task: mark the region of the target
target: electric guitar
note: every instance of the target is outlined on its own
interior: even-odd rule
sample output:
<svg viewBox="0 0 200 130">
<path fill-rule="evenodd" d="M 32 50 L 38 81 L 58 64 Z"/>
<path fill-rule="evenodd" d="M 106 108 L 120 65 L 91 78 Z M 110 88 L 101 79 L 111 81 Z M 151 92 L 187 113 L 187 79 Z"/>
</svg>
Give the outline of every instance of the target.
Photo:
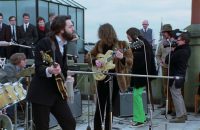
<svg viewBox="0 0 200 130">
<path fill-rule="evenodd" d="M 56 82 L 56 83 L 59 91 L 63 99 L 66 100 L 68 96 L 67 91 L 64 85 L 64 80 L 65 82 L 64 78 L 65 79 L 62 73 L 61 74 L 55 75 L 54 74 Z M 42 56 L 43 62 L 45 62 L 49 64 L 50 65 L 54 65 L 55 66 L 57 65 L 53 63 L 53 61 L 52 57 L 48 54 L 42 51 L 40 51 L 40 52 Z"/>
<path fill-rule="evenodd" d="M 100 81 L 105 79 L 106 77 L 106 75 L 102 73 L 106 73 L 110 70 L 115 68 L 115 64 L 113 62 L 113 58 L 115 54 L 115 51 L 111 50 L 109 50 L 104 54 L 100 54 L 102 53 L 97 54 L 96 59 L 102 62 L 103 64 L 104 62 L 103 66 L 99 67 L 93 66 L 92 69 L 93 72 L 98 72 L 100 73 L 93 74 L 95 80 Z M 130 45 L 126 48 L 121 49 L 122 52 L 124 52 L 128 50 L 130 48 L 137 49 L 143 46 L 143 43 L 140 41 L 135 41 L 137 42 L 130 43 Z"/>
</svg>

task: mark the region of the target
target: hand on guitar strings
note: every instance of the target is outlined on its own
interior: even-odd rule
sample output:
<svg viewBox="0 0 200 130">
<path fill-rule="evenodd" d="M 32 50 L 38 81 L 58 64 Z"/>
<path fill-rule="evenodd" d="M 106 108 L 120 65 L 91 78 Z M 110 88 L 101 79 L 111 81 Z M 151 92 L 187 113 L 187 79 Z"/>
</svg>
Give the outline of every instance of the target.
<svg viewBox="0 0 200 130">
<path fill-rule="evenodd" d="M 115 57 L 119 59 L 122 59 L 123 58 L 123 54 L 119 49 L 115 49 Z"/>
<path fill-rule="evenodd" d="M 51 74 L 57 75 L 61 73 L 61 69 L 59 64 L 55 63 L 57 65 L 52 65 L 49 67 L 48 68 L 48 72 Z"/>
<path fill-rule="evenodd" d="M 96 60 L 95 63 L 97 68 L 99 68 L 103 66 L 105 64 L 99 60 Z"/>
</svg>

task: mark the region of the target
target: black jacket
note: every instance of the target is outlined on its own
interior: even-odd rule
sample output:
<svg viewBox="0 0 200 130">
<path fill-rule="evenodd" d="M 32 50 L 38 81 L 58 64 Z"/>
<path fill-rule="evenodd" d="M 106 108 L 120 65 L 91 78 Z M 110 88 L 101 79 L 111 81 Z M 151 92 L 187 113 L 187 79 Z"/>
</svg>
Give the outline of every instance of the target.
<svg viewBox="0 0 200 130">
<path fill-rule="evenodd" d="M 2 27 L 0 31 L 0 41 L 5 41 L 6 35 L 6 31 L 7 25 L 3 23 L 2 22 Z"/>
<path fill-rule="evenodd" d="M 3 23 L 2 24 L 2 28 L 0 30 L 0 41 L 5 41 L 6 39 L 6 31 L 7 25 Z M 6 54 L 6 48 L 8 47 L 0 46 L 0 57 L 4 57 L 8 58 Z"/>
<path fill-rule="evenodd" d="M 44 37 L 46 38 L 41 39 L 36 46 L 35 52 L 35 74 L 31 82 L 31 83 L 30 87 L 28 91 L 27 98 L 28 100 L 34 103 L 51 106 L 52 105 L 56 102 L 54 101 L 64 101 L 62 98 L 61 94 L 59 92 L 56 84 L 55 77 L 53 76 L 49 78 L 46 75 L 46 69 L 49 65 L 43 62 L 43 60 L 40 51 L 47 52 L 52 58 L 53 54 L 53 51 L 52 51 L 50 39 L 48 37 Z M 59 47 L 57 41 L 55 40 L 56 47 L 55 60 L 58 64 L 60 64 L 63 73 L 66 77 L 67 72 L 66 59 L 66 51 L 64 51 L 63 57 L 59 49 Z M 66 49 L 67 48 L 63 49 L 66 50 Z"/>
<path fill-rule="evenodd" d="M 180 76 L 184 78 L 176 80 L 175 81 L 175 87 L 178 88 L 184 87 L 184 84 L 186 72 L 188 65 L 188 61 L 191 54 L 191 50 L 190 49 L 189 44 L 186 44 L 179 46 L 175 48 L 175 50 L 171 52 L 170 59 L 170 76 Z M 167 55 L 165 61 L 167 65 L 168 63 L 169 55 Z M 169 85 L 172 86 L 174 79 L 171 79 Z"/>
<path fill-rule="evenodd" d="M 148 72 L 149 76 L 150 74 L 154 74 L 156 73 L 155 70 L 156 72 L 154 57 L 153 51 L 151 46 L 148 42 L 147 40 L 142 37 L 138 37 L 144 42 L 146 50 L 146 52 L 147 63 L 145 62 L 145 58 L 144 47 L 143 45 L 141 48 L 136 49 L 132 49 L 133 53 L 133 57 L 134 57 L 133 59 L 132 74 L 136 74 L 147 75 L 146 70 L 146 64 L 147 64 Z M 138 87 L 143 87 L 147 85 L 147 78 L 145 77 L 132 77 L 131 80 L 131 87 L 140 88 Z"/>
<path fill-rule="evenodd" d="M 10 46 L 6 47 L 6 57 L 8 58 L 13 54 L 19 52 L 19 47 L 17 46 Z M 12 32 L 11 27 L 9 24 L 6 29 L 6 39 L 4 39 L 8 42 L 10 42 L 12 38 Z M 18 39 L 15 39 L 15 42 L 19 43 L 16 41 L 17 40 L 20 38 L 20 30 L 19 26 L 16 26 L 16 33 L 15 31 L 16 35 L 16 38 Z"/>
<path fill-rule="evenodd" d="M 46 36 L 46 30 L 43 31 L 38 28 L 40 27 L 37 27 L 38 37 L 38 42 L 40 40 Z"/>
<path fill-rule="evenodd" d="M 38 35 L 37 30 L 35 26 L 29 23 L 29 24 L 28 28 L 26 32 L 24 30 L 24 25 L 21 25 L 20 28 L 20 38 L 18 39 L 21 44 L 28 45 L 28 46 L 32 45 L 33 42 L 35 44 L 36 43 L 38 39 Z"/>
</svg>

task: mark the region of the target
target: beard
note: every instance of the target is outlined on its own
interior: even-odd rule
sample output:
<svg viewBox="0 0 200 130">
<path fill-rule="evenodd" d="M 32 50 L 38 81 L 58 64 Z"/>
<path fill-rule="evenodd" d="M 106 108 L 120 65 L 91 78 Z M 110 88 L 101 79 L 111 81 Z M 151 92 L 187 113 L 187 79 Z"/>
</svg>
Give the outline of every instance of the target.
<svg viewBox="0 0 200 130">
<path fill-rule="evenodd" d="M 74 35 L 70 33 L 67 32 L 67 31 L 64 31 L 63 35 L 62 33 L 62 36 L 65 40 L 70 41 L 74 38 Z"/>
</svg>

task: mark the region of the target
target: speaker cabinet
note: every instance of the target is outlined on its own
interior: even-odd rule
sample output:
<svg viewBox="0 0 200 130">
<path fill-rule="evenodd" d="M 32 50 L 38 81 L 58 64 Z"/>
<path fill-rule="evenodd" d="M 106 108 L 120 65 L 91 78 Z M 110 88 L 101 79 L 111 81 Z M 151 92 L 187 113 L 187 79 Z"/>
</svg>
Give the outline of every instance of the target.
<svg viewBox="0 0 200 130">
<path fill-rule="evenodd" d="M 125 93 L 119 93 L 119 95 L 118 95 L 116 100 L 115 103 L 113 112 L 114 116 L 120 117 L 133 116 L 133 94 L 132 92 L 129 92 Z M 147 115 L 147 95 L 145 90 L 142 95 L 144 110 Z"/>
</svg>

